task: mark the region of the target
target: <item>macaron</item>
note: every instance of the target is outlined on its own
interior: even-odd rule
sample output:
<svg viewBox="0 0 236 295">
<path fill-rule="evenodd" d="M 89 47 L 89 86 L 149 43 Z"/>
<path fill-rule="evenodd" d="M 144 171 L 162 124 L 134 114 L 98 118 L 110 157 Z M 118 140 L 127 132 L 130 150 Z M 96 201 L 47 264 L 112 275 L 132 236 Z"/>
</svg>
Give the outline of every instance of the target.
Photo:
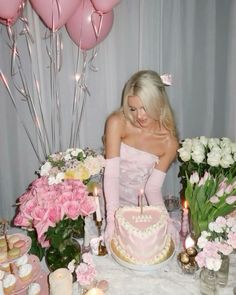
<svg viewBox="0 0 236 295">
<path fill-rule="evenodd" d="M 13 245 L 14 248 L 21 248 L 25 246 L 26 242 L 23 240 L 20 240 L 16 241 Z"/>
<path fill-rule="evenodd" d="M 12 235 L 8 237 L 8 242 L 10 250 L 11 249 L 14 247 L 14 243 L 20 240 L 20 237 L 17 235 Z"/>
<path fill-rule="evenodd" d="M 7 259 L 8 255 L 6 251 L 2 252 L 0 252 L 0 263 L 4 263 L 3 262 L 7 261 Z"/>
<path fill-rule="evenodd" d="M 11 259 L 17 258 L 20 254 L 21 253 L 19 248 L 15 248 L 15 247 L 11 249 L 8 251 L 8 257 Z"/>
</svg>

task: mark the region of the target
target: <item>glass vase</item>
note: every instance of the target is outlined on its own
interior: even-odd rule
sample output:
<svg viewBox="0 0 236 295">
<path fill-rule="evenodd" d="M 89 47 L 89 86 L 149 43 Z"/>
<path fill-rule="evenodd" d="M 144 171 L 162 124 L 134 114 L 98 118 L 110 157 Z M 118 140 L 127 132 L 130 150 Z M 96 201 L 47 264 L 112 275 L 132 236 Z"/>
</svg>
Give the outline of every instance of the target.
<svg viewBox="0 0 236 295">
<path fill-rule="evenodd" d="M 208 268 L 203 268 L 200 273 L 200 294 L 205 295 L 218 295 L 219 293 L 217 278 L 216 274 L 217 273 L 212 270 L 206 269 Z"/>
<path fill-rule="evenodd" d="M 47 265 L 50 271 L 54 271 L 59 268 L 62 268 L 67 267 L 70 262 L 74 259 L 78 262 L 80 261 L 81 251 L 81 247 L 78 241 L 72 238 L 63 241 L 58 248 L 51 246 L 46 250 L 45 259 Z"/>
<path fill-rule="evenodd" d="M 225 255 L 223 255 L 222 258 L 222 263 L 220 269 L 217 271 L 217 275 L 218 285 L 219 283 L 220 287 L 224 287 L 226 286 L 228 282 L 229 269 L 229 265 L 230 259 L 229 261 L 229 256 Z"/>
</svg>

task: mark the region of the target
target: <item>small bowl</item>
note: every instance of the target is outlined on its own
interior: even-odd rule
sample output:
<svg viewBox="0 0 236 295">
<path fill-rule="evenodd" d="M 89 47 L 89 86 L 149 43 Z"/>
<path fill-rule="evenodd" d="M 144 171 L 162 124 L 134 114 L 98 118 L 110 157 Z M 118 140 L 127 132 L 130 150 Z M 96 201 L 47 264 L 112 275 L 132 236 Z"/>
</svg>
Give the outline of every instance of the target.
<svg viewBox="0 0 236 295">
<path fill-rule="evenodd" d="M 168 195 L 164 196 L 164 201 L 167 211 L 170 212 L 174 211 L 180 208 L 180 201 L 178 197 L 171 195 Z"/>
</svg>

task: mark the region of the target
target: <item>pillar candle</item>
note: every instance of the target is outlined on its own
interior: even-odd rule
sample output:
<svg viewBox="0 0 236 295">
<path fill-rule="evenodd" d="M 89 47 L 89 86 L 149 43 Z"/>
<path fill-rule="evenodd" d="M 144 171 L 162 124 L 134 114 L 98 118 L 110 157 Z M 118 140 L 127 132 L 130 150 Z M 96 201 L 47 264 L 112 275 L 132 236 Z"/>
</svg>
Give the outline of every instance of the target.
<svg viewBox="0 0 236 295">
<path fill-rule="evenodd" d="M 183 213 L 182 220 L 182 231 L 183 235 L 186 235 L 188 233 L 189 229 L 189 223 L 188 214 L 189 212 L 187 202 L 186 200 L 184 203 Z"/>
<path fill-rule="evenodd" d="M 90 289 L 87 293 L 86 291 L 85 295 L 104 295 L 104 293 L 101 289 L 97 288 L 94 288 Z"/>
<path fill-rule="evenodd" d="M 0 281 L 0 295 L 4 295 L 3 284 L 1 280 Z"/>
<path fill-rule="evenodd" d="M 96 205 L 96 219 L 99 223 L 102 219 L 101 216 L 100 205 L 98 193 L 97 187 L 95 187 L 94 192 L 95 201 Z"/>
<path fill-rule="evenodd" d="M 67 294 L 68 295 L 72 295 L 72 275 L 70 271 L 68 269 L 64 268 L 60 268 L 56 270 L 49 275 L 50 295 L 63 295 Z"/>
</svg>

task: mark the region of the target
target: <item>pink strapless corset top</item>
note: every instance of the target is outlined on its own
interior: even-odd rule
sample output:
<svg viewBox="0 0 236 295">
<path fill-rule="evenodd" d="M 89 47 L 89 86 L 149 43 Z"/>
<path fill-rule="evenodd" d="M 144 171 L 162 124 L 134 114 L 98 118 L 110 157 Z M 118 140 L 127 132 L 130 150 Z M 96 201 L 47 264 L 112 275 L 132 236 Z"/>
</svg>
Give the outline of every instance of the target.
<svg viewBox="0 0 236 295">
<path fill-rule="evenodd" d="M 138 197 L 140 190 L 144 188 L 147 181 L 154 168 L 155 164 L 159 162 L 159 157 L 155 155 L 135 148 L 124 143 L 121 143 L 120 154 L 120 206 L 127 205 L 138 205 Z"/>
</svg>

